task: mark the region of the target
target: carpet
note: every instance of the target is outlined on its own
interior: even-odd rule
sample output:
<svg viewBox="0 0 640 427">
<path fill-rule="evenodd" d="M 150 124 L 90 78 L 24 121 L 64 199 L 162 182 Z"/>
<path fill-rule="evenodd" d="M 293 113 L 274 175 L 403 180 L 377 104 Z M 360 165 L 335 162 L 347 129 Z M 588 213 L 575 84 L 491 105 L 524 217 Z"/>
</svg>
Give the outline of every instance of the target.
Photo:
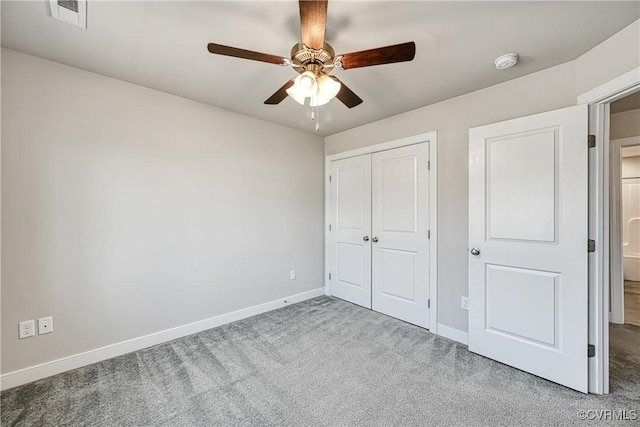
<svg viewBox="0 0 640 427">
<path fill-rule="evenodd" d="M 2 425 L 171 426 L 224 426 L 228 425 L 299 426 L 528 425 L 563 425 L 584 424 L 578 411 L 626 411 L 627 418 L 640 409 L 640 327 L 628 325 L 612 326 L 611 395 L 603 396 L 582 394 L 470 352 L 465 345 L 432 334 L 426 330 L 331 297 L 320 297 L 267 313 L 57 375 L 2 392 L 0 408 Z M 595 424 L 637 425 L 638 421 L 595 420 Z"/>
</svg>

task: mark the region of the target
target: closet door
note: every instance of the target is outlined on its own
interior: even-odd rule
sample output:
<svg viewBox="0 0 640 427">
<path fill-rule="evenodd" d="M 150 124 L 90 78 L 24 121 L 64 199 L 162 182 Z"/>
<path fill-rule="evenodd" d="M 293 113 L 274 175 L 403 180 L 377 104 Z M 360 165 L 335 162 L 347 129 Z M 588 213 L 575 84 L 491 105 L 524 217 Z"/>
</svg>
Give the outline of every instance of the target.
<svg viewBox="0 0 640 427">
<path fill-rule="evenodd" d="M 367 308 L 371 308 L 371 243 L 370 239 L 371 221 L 371 154 L 341 160 L 333 161 L 331 165 L 331 223 L 329 257 L 330 279 L 330 291 L 332 295 Z"/>
<path fill-rule="evenodd" d="M 429 328 L 429 243 L 428 239 L 429 211 L 429 173 L 428 169 L 429 153 L 428 142 L 376 153 L 372 157 L 372 309 L 425 328 Z"/>
</svg>

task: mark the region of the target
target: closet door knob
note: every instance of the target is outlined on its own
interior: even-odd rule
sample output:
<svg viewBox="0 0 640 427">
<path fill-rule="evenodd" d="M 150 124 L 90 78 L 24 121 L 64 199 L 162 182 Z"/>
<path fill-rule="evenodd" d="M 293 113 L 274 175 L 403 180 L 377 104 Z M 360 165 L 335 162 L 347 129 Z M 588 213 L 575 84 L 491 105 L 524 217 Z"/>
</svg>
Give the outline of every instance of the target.
<svg viewBox="0 0 640 427">
<path fill-rule="evenodd" d="M 378 238 L 377 237 L 373 237 L 372 240 L 372 242 L 376 243 L 378 242 Z"/>
<path fill-rule="evenodd" d="M 471 249 L 470 252 L 472 255 L 476 256 L 480 255 L 480 251 L 479 249 L 474 247 L 474 248 Z"/>
<path fill-rule="evenodd" d="M 364 236 L 363 239 L 365 242 L 369 241 L 369 236 Z"/>
</svg>

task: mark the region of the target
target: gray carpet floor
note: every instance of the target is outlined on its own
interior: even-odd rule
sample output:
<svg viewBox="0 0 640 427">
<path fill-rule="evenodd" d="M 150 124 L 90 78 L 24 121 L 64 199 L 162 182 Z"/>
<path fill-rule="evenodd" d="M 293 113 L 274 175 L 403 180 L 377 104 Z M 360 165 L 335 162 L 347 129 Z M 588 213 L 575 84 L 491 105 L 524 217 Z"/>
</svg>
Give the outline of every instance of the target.
<svg viewBox="0 0 640 427">
<path fill-rule="evenodd" d="M 3 392 L 1 396 L 2 425 L 76 425 L 99 426 L 141 425 L 192 426 L 208 425 L 305 426 L 350 425 L 360 426 L 459 425 L 560 425 L 585 424 L 577 415 L 580 410 L 613 410 L 640 411 L 640 326 L 612 326 L 611 394 L 607 396 L 584 395 L 469 352 L 466 346 L 432 334 L 425 330 L 334 298 L 320 297 L 311 300 L 68 372 Z M 640 421 L 616 421 L 622 425 L 640 425 Z"/>
</svg>

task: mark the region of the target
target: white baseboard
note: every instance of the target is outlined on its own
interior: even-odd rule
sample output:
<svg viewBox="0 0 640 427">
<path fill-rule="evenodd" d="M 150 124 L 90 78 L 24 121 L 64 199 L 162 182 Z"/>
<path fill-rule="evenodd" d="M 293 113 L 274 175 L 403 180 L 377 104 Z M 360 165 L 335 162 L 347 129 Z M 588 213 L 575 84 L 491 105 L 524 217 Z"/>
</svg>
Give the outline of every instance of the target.
<svg viewBox="0 0 640 427">
<path fill-rule="evenodd" d="M 457 329 L 446 326 L 447 325 L 437 324 L 437 331 L 438 335 L 439 335 L 466 345 L 468 345 L 468 333 Z"/>
<path fill-rule="evenodd" d="M 283 307 L 293 303 L 299 302 L 320 296 L 325 295 L 325 288 L 321 287 L 305 292 L 202 320 L 114 344 L 26 368 L 0 375 L 0 390 L 5 390 L 57 374 L 121 355 L 159 344 L 196 333 Z"/>
</svg>

